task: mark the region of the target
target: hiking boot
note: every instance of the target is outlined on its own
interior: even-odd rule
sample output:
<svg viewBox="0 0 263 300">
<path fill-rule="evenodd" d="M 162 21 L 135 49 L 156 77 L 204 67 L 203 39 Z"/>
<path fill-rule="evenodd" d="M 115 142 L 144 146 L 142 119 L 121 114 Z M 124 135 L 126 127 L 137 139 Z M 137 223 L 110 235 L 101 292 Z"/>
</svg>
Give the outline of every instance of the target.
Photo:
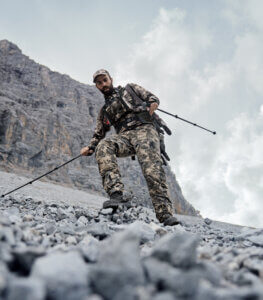
<svg viewBox="0 0 263 300">
<path fill-rule="evenodd" d="M 124 199 L 123 197 L 123 193 L 121 192 L 115 192 L 110 196 L 110 200 L 108 200 L 103 203 L 103 207 L 104 209 L 109 208 L 113 208 L 113 210 L 115 210 L 121 205 L 125 205 L 126 207 L 129 203 L 129 201 Z"/>
<path fill-rule="evenodd" d="M 180 224 L 180 220 L 179 222 L 178 219 L 175 217 L 171 215 L 165 215 L 163 218 L 163 219 L 162 223 L 166 226 L 172 226 Z"/>
</svg>

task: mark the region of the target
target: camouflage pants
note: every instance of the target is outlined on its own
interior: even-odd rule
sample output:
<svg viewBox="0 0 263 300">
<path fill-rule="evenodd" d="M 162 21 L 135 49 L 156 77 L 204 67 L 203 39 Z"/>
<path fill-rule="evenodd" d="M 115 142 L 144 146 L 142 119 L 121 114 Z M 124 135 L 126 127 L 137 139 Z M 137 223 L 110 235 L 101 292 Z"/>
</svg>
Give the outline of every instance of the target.
<svg viewBox="0 0 263 300">
<path fill-rule="evenodd" d="M 110 136 L 101 140 L 96 149 L 96 159 L 98 163 L 99 171 L 102 178 L 103 186 L 106 192 L 110 195 L 115 192 L 124 190 L 124 186 L 121 180 L 121 176 L 119 170 L 116 157 L 125 157 L 136 154 L 144 176 L 146 180 L 148 188 L 157 217 L 162 223 L 164 214 L 173 214 L 172 204 L 168 196 L 168 188 L 166 183 L 165 174 L 162 165 L 162 160 L 160 154 L 160 147 L 159 136 L 155 128 L 150 124 L 144 124 L 134 129 Z"/>
</svg>

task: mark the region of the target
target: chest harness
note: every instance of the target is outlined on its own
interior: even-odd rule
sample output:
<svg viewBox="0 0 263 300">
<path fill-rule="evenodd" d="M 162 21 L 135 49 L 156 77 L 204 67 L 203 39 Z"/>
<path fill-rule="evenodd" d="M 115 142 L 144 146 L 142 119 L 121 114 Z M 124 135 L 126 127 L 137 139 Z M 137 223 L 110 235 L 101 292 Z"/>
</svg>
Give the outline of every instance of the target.
<svg viewBox="0 0 263 300">
<path fill-rule="evenodd" d="M 103 106 L 103 112 L 106 117 L 109 121 L 111 125 L 113 125 L 118 134 L 123 127 L 127 130 L 133 129 L 139 125 L 137 124 L 129 126 L 129 122 L 138 121 L 142 124 L 153 124 L 158 132 L 160 137 L 160 147 L 163 163 L 167 166 L 166 160 L 171 161 L 165 150 L 164 137 L 165 131 L 168 135 L 172 135 L 171 130 L 167 126 L 165 122 L 155 113 L 151 116 L 147 110 L 148 104 L 140 98 L 131 85 L 127 84 L 124 89 L 128 92 L 132 99 L 132 103 L 125 100 L 125 97 L 123 97 L 123 88 L 117 88 L 117 95 Z M 113 102 L 117 100 L 116 96 L 126 110 L 126 111 L 121 117 L 120 119 L 115 121 L 106 110 Z M 131 116 L 127 117 L 128 113 Z M 132 159 L 136 159 L 133 156 Z"/>
</svg>

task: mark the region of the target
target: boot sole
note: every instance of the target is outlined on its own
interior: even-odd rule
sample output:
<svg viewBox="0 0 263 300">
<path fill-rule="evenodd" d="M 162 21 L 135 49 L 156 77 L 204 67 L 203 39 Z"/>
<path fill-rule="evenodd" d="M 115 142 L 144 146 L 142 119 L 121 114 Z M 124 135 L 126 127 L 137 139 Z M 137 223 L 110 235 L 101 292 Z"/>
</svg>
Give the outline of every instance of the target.
<svg viewBox="0 0 263 300">
<path fill-rule="evenodd" d="M 131 207 L 131 203 L 127 202 L 114 202 L 110 201 L 107 203 L 104 202 L 103 204 L 103 208 L 105 209 L 109 208 L 116 209 L 120 207 L 120 206 L 124 206 L 128 208 L 129 208 Z"/>
</svg>

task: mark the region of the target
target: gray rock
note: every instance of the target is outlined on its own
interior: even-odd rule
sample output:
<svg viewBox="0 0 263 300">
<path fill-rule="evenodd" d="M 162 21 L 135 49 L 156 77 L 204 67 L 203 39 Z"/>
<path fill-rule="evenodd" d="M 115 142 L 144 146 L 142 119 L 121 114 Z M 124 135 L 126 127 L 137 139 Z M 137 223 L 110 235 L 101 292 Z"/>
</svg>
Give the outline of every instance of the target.
<svg viewBox="0 0 263 300">
<path fill-rule="evenodd" d="M 38 258 L 35 262 L 32 268 L 31 273 L 31 277 L 40 279 L 44 281 L 47 287 L 48 295 L 49 299 L 84 299 L 88 293 L 88 270 L 81 256 L 78 252 L 74 252 L 64 253 L 56 252 L 58 253 L 52 253 L 44 257 Z"/>
<path fill-rule="evenodd" d="M 250 236 L 247 238 L 251 243 L 256 245 L 259 246 L 263 247 L 263 232 L 262 234 L 254 236 Z"/>
<path fill-rule="evenodd" d="M 116 222 L 116 224 L 118 224 L 119 225 L 123 223 L 122 219 L 118 218 Z"/>
<path fill-rule="evenodd" d="M 35 230 L 28 227 L 24 229 L 23 232 L 22 241 L 27 242 L 25 243 L 30 244 L 30 242 L 32 242 L 37 234 L 38 234 Z"/>
<path fill-rule="evenodd" d="M 210 300 L 243 300 L 252 299 L 259 300 L 263 299 L 263 291 L 261 286 L 250 287 L 236 288 L 231 288 L 227 289 L 221 288 L 215 288 L 205 281 L 200 283 L 198 291 L 196 295 L 195 299 L 200 300 L 206 299 Z"/>
<path fill-rule="evenodd" d="M 1 228 L 0 226 L 0 240 L 7 242 L 10 246 L 14 246 L 15 244 L 15 239 L 12 228 L 8 227 L 3 227 Z"/>
<path fill-rule="evenodd" d="M 178 268 L 174 268 L 168 263 L 157 259 L 152 257 L 148 257 L 144 259 L 143 259 L 142 263 L 145 271 L 147 281 L 156 285 L 158 288 L 162 289 L 166 288 L 169 284 L 166 283 L 169 282 L 181 274 L 180 270 Z"/>
<path fill-rule="evenodd" d="M 40 247 L 34 248 L 36 247 L 25 247 L 27 248 L 23 248 L 19 249 L 19 248 L 13 250 L 12 253 L 14 259 L 13 264 L 15 266 L 15 270 L 14 271 L 21 273 L 19 274 L 27 275 L 29 274 L 32 266 L 35 260 L 40 257 L 45 255 L 46 253 L 44 249 Z"/>
<path fill-rule="evenodd" d="M 149 243 L 142 244 L 140 247 L 140 254 L 141 258 L 150 256 L 153 244 L 153 242 L 147 242 Z"/>
<path fill-rule="evenodd" d="M 88 296 L 87 300 L 103 300 L 103 299 L 100 295 L 96 294 L 92 294 Z"/>
<path fill-rule="evenodd" d="M 20 214 L 19 208 L 14 206 L 11 207 L 6 210 L 6 214 L 7 213 L 10 215 L 14 215 L 19 216 Z M 12 202 L 14 202 L 18 199 L 13 199 L 14 201 Z"/>
<path fill-rule="evenodd" d="M 58 228 L 57 229 L 62 233 L 66 234 L 75 235 L 76 233 L 74 229 L 73 230 L 73 225 L 69 224 L 65 225 L 63 225 Z"/>
<path fill-rule="evenodd" d="M 70 214 L 66 211 L 63 209 L 59 207 L 57 210 L 57 220 L 62 220 L 70 216 Z"/>
<path fill-rule="evenodd" d="M 212 220 L 208 218 L 205 218 L 204 220 L 205 224 L 210 225 L 212 222 Z"/>
<path fill-rule="evenodd" d="M 117 221 L 119 217 L 119 215 L 115 213 L 115 214 L 112 215 L 112 220 L 113 222 L 117 222 Z"/>
<path fill-rule="evenodd" d="M 98 237 L 99 239 L 103 239 L 110 235 L 111 232 L 109 228 L 108 224 L 103 224 L 97 223 L 99 224 L 90 224 L 87 228 L 87 233 L 88 233 L 94 236 L 94 237 Z"/>
<path fill-rule="evenodd" d="M 153 241 L 155 237 L 155 232 L 147 223 L 140 221 L 135 221 L 135 222 L 129 225 L 128 224 L 127 230 L 131 231 L 131 232 L 139 237 L 140 241 L 140 243 L 146 243 L 150 241 Z"/>
<path fill-rule="evenodd" d="M 250 271 L 255 274 L 263 280 L 263 264 L 262 257 L 250 257 L 252 258 L 248 258 L 243 261 L 243 267 L 247 268 Z"/>
<path fill-rule="evenodd" d="M 2 242 L 0 240 L 0 261 L 2 261 L 8 264 L 12 263 L 13 259 L 13 257 L 10 252 L 11 252 L 10 245 L 6 244 L 8 243 Z"/>
<path fill-rule="evenodd" d="M 239 286 L 257 285 L 261 284 L 261 281 L 259 277 L 247 270 L 243 268 L 232 274 L 232 278 L 229 278 L 233 281 L 232 282 Z"/>
<path fill-rule="evenodd" d="M 241 229 L 241 233 L 235 237 L 235 240 L 239 241 L 243 241 L 251 237 L 255 237 L 259 236 L 259 237 L 263 235 L 263 229 L 254 229 L 246 227 L 244 227 Z"/>
<path fill-rule="evenodd" d="M 7 286 L 7 283 L 8 271 L 6 266 L 1 260 L 0 262 L 0 297 L 2 293 L 6 288 Z"/>
<path fill-rule="evenodd" d="M 50 235 L 55 233 L 57 229 L 55 224 L 49 223 L 45 225 L 45 227 L 47 235 Z"/>
<path fill-rule="evenodd" d="M 75 236 L 68 236 L 66 239 L 66 244 L 75 245 L 77 244 L 77 238 L 76 240 Z"/>
<path fill-rule="evenodd" d="M 121 290 L 130 286 L 135 287 L 144 284 L 144 275 L 142 267 L 140 263 L 139 250 L 139 238 L 128 231 L 123 232 L 115 233 L 108 239 L 103 241 L 98 261 L 99 262 L 90 269 L 90 274 L 94 291 L 98 293 L 107 299 L 114 299 L 121 291 Z"/>
<path fill-rule="evenodd" d="M 109 209 L 104 209 L 100 210 L 100 214 L 105 215 L 107 215 L 112 214 L 113 210 L 112 208 L 107 208 Z"/>
<path fill-rule="evenodd" d="M 22 219 L 24 223 L 25 222 L 31 222 L 34 218 L 34 216 L 30 214 L 25 214 L 27 215 L 24 215 Z"/>
<path fill-rule="evenodd" d="M 188 233 L 170 233 L 160 238 L 154 246 L 151 255 L 156 258 L 160 260 L 166 261 L 172 264 L 173 266 L 178 267 L 187 268 L 195 265 L 197 257 L 196 250 L 198 243 L 200 239 L 198 236 Z"/>
<path fill-rule="evenodd" d="M 4 215 L 0 214 L 0 224 L 6 226 L 10 226 L 11 225 L 11 221 L 9 217 L 6 215 Z"/>
<path fill-rule="evenodd" d="M 16 278 L 10 282 L 10 285 L 8 286 L 7 295 L 7 300 L 16 300 L 20 299 L 27 300 L 42 300 L 46 299 L 46 291 L 44 282 L 42 280 L 34 278 Z"/>
<path fill-rule="evenodd" d="M 163 292 L 158 293 L 151 299 L 154 300 L 174 300 L 178 299 L 178 300 L 180 299 L 176 297 L 176 299 L 172 292 L 166 291 Z"/>
<path fill-rule="evenodd" d="M 93 220 L 98 217 L 99 214 L 97 210 L 91 209 L 90 209 L 86 212 L 85 213 L 85 214 L 88 219 L 89 220 Z"/>
<path fill-rule="evenodd" d="M 90 235 L 88 235 L 84 237 L 84 238 L 79 244 L 79 248 L 86 262 L 96 262 L 98 258 L 100 250 L 100 243 L 97 239 Z"/>
<path fill-rule="evenodd" d="M 148 290 L 148 289 L 142 286 L 135 287 L 133 286 L 128 285 L 123 288 L 115 295 L 114 299 L 117 300 L 124 300 L 122 299 L 129 300 L 150 300 L 153 298 Z"/>
<path fill-rule="evenodd" d="M 219 267 L 209 261 L 202 261 L 192 268 L 189 272 L 190 272 L 194 275 L 196 275 L 200 279 L 208 281 L 214 286 L 220 286 L 223 280 L 223 276 L 222 272 L 219 268 Z"/>
<path fill-rule="evenodd" d="M 50 246 L 54 243 L 52 243 L 49 236 L 44 236 L 41 243 L 41 246 L 45 248 L 52 247 Z"/>
<path fill-rule="evenodd" d="M 89 222 L 88 219 L 84 216 L 80 216 L 77 221 L 76 223 L 80 226 L 84 226 L 82 225 L 86 226 Z"/>
<path fill-rule="evenodd" d="M 146 275 L 149 281 L 153 283 L 161 290 L 171 290 L 176 297 L 184 297 L 188 299 L 187 297 L 192 297 L 196 293 L 198 288 L 199 282 L 201 278 L 197 272 L 187 271 L 176 268 L 173 267 L 166 262 L 160 261 L 152 257 L 148 257 L 150 258 L 145 259 L 143 263 L 146 271 Z"/>
<path fill-rule="evenodd" d="M 126 230 L 128 225 L 126 224 L 119 224 L 121 225 L 113 224 L 109 224 L 109 229 L 115 232 L 119 232 L 125 230 Z"/>
<path fill-rule="evenodd" d="M 168 233 L 168 231 L 163 227 L 153 222 L 150 222 L 149 226 L 155 231 L 156 235 L 158 235 L 160 237 Z M 177 225 L 176 228 L 177 231 L 178 226 L 182 226 L 181 225 Z"/>
</svg>

